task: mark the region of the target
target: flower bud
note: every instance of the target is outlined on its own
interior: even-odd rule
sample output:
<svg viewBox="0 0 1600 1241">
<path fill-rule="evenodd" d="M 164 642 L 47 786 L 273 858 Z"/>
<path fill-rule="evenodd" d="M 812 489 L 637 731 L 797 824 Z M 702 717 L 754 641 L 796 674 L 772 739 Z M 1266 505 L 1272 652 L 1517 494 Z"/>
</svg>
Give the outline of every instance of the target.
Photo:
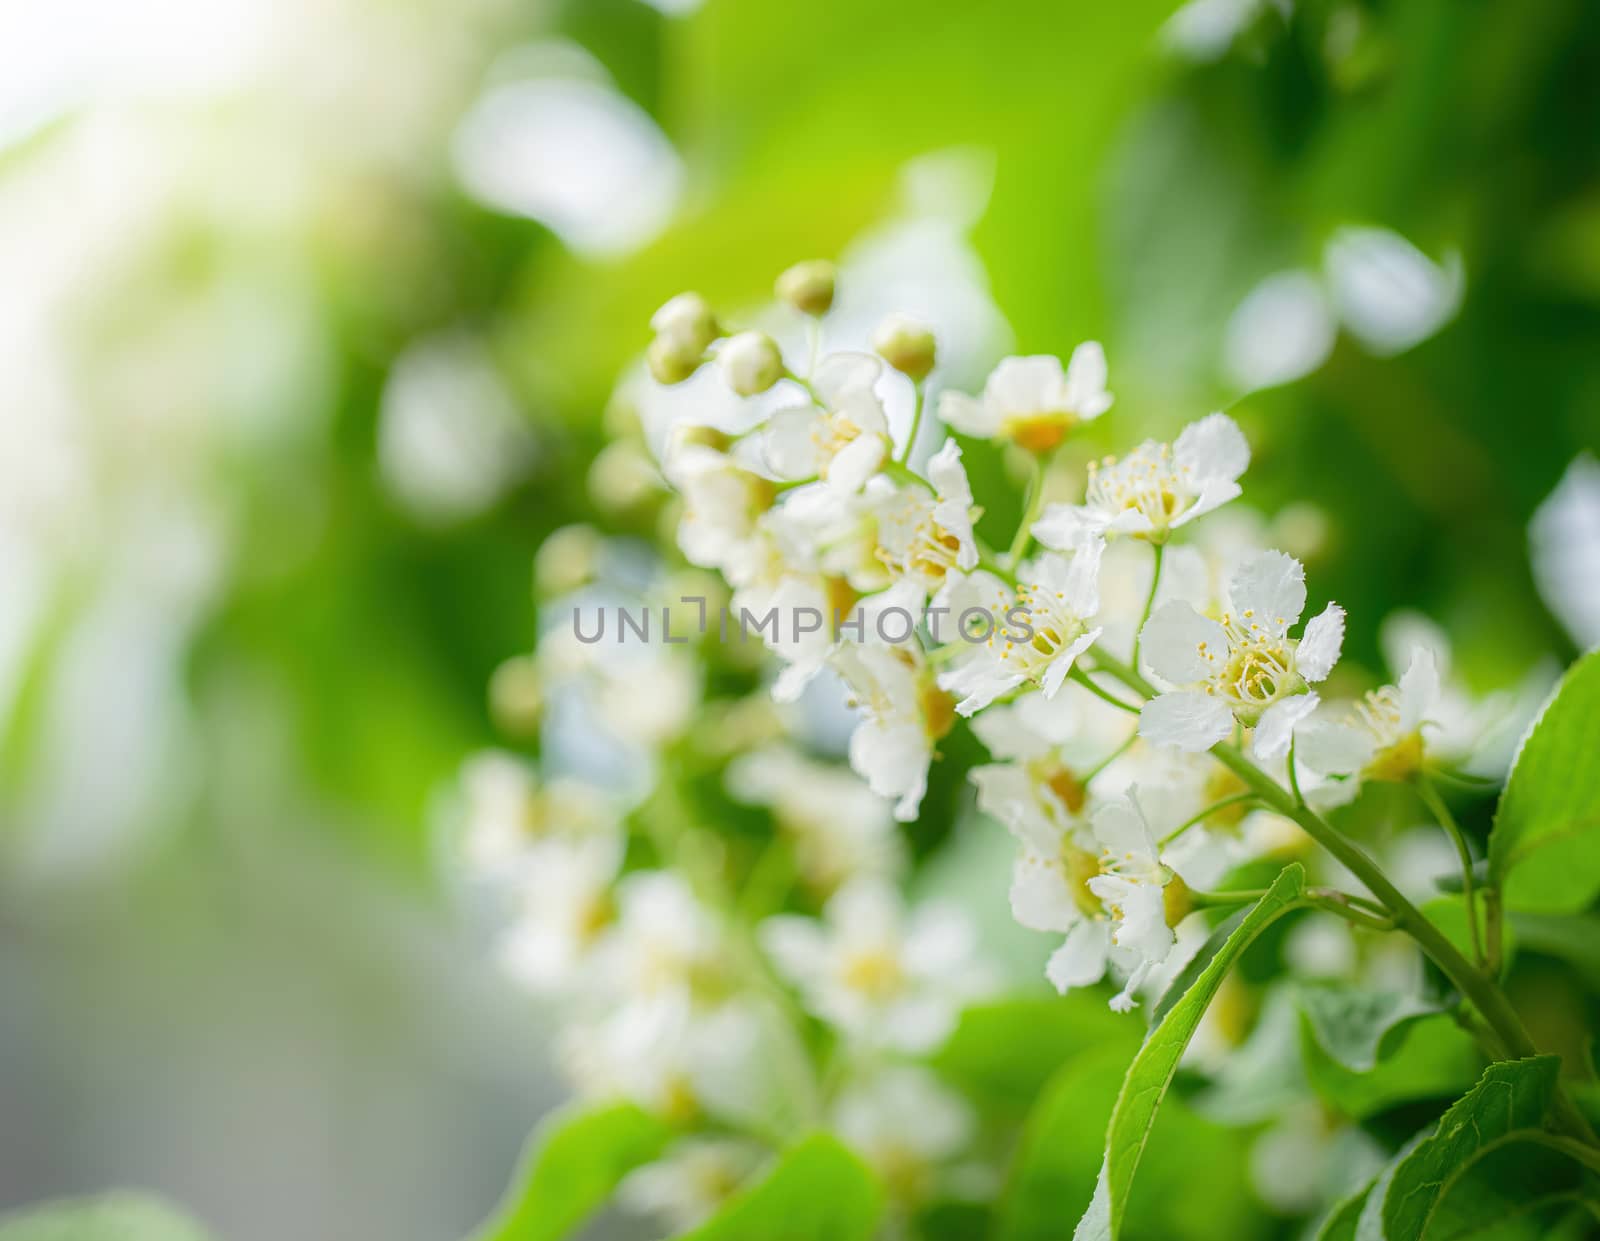
<svg viewBox="0 0 1600 1241">
<path fill-rule="evenodd" d="M 607 445 L 594 459 L 586 478 L 589 495 L 601 509 L 614 513 L 622 513 L 639 506 L 659 493 L 663 485 L 657 466 L 642 445 L 630 440 L 619 440 Z"/>
<path fill-rule="evenodd" d="M 776 296 L 802 313 L 814 316 L 825 315 L 833 304 L 836 284 L 836 269 L 833 263 L 825 260 L 812 260 L 795 264 L 781 274 L 776 283 Z"/>
<path fill-rule="evenodd" d="M 670 335 L 661 335 L 653 339 L 646 352 L 646 362 L 652 376 L 659 384 L 668 385 L 680 383 L 695 373 L 704 357 L 703 350 L 688 348 L 681 337 Z"/>
<path fill-rule="evenodd" d="M 658 309 L 651 319 L 651 326 L 658 336 L 670 339 L 686 354 L 692 353 L 698 357 L 722 334 L 711 306 L 700 294 L 686 291 L 672 298 Z"/>
<path fill-rule="evenodd" d="M 727 339 L 718 358 L 724 376 L 731 388 L 740 396 L 753 396 L 769 390 L 784 374 L 784 363 L 777 344 L 767 332 L 745 331 Z"/>
<path fill-rule="evenodd" d="M 933 333 L 924 325 L 903 315 L 893 313 L 880 324 L 872 338 L 873 348 L 893 367 L 919 383 L 933 369 L 936 358 L 936 343 Z"/>
<path fill-rule="evenodd" d="M 510 658 L 501 663 L 492 674 L 489 687 L 490 709 L 497 726 L 510 737 L 527 738 L 537 735 L 543 703 L 540 671 L 533 657 L 524 655 Z"/>
<path fill-rule="evenodd" d="M 604 545 L 604 538 L 594 527 L 584 524 L 574 524 L 557 529 L 546 537 L 535 553 L 534 568 L 536 593 L 546 599 L 559 596 L 582 587 L 595 577 Z"/>
</svg>

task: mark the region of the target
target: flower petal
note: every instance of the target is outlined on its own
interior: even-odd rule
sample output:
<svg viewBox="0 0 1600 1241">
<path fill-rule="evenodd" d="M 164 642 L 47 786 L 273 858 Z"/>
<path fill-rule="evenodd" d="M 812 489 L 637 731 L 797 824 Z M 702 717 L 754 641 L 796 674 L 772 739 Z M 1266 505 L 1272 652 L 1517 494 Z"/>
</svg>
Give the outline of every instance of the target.
<svg viewBox="0 0 1600 1241">
<path fill-rule="evenodd" d="M 1414 649 L 1408 665 L 1398 682 L 1401 712 L 1401 730 L 1410 733 L 1432 717 L 1439 703 L 1441 692 L 1440 678 L 1433 652 L 1424 647 Z"/>
<path fill-rule="evenodd" d="M 1294 558 L 1276 550 L 1268 550 L 1253 555 L 1240 564 L 1228 582 L 1229 601 L 1236 615 L 1256 622 L 1276 636 L 1280 636 L 1298 620 L 1305 607 L 1306 595 L 1303 566 Z"/>
<path fill-rule="evenodd" d="M 1331 603 L 1307 624 L 1295 654 L 1296 669 L 1306 680 L 1315 683 L 1325 679 L 1337 661 L 1342 647 L 1345 625 L 1345 612 L 1339 605 Z"/>
<path fill-rule="evenodd" d="M 815 409 L 805 406 L 793 406 L 774 412 L 761 436 L 762 457 L 767 467 L 780 478 L 790 480 L 810 478 L 818 473 L 823 459 L 815 435 L 820 416 Z"/>
<path fill-rule="evenodd" d="M 991 437 L 998 431 L 999 419 L 984 401 L 959 392 L 947 391 L 940 394 L 937 410 L 940 420 L 948 426 L 969 435 L 977 437 Z"/>
<path fill-rule="evenodd" d="M 1016 415 L 1024 416 L 1057 411 L 1063 408 L 1065 379 L 1059 359 L 1048 354 L 1023 357 L 1008 357 L 998 364 L 987 380 L 984 393 L 985 402 L 1003 416 Z"/>
<path fill-rule="evenodd" d="M 1047 979 L 1062 993 L 1072 988 L 1090 985 L 1103 977 L 1109 950 L 1109 932 L 1107 923 L 1087 918 L 1079 922 L 1069 933 L 1065 942 L 1049 959 L 1046 969 Z"/>
<path fill-rule="evenodd" d="M 812 386 L 831 410 L 835 409 L 857 392 L 871 392 L 882 372 L 882 361 L 874 355 L 860 352 L 842 352 L 829 355 L 820 362 L 812 379 Z"/>
<path fill-rule="evenodd" d="M 1086 421 L 1097 417 L 1112 405 L 1113 399 L 1107 389 L 1108 369 L 1103 347 L 1096 341 L 1087 341 L 1076 347 L 1068 363 L 1065 379 L 1065 392 L 1068 408 L 1075 412 L 1079 418 Z"/>
<path fill-rule="evenodd" d="M 1194 482 L 1202 484 L 1213 481 L 1232 482 L 1240 476 L 1249 464 L 1250 452 L 1248 441 L 1232 418 L 1222 413 L 1215 413 L 1186 427 L 1174 444 L 1176 464 L 1191 471 Z"/>
<path fill-rule="evenodd" d="M 1172 600 L 1157 609 L 1143 628 L 1140 643 L 1141 652 L 1149 666 L 1162 678 L 1175 684 L 1185 685 L 1208 680 L 1218 662 L 1226 657 L 1228 647 L 1226 631 L 1215 621 L 1201 615 L 1186 601 Z"/>
<path fill-rule="evenodd" d="M 1062 504 L 1051 504 L 1045 508 L 1041 516 L 1031 528 L 1031 533 L 1045 547 L 1063 551 L 1074 550 L 1086 542 L 1101 536 L 1107 526 L 1107 517 L 1098 511 L 1087 507 Z"/>
<path fill-rule="evenodd" d="M 1345 775 L 1357 772 L 1372 758 L 1376 747 L 1371 734 L 1343 720 L 1329 716 L 1325 710 L 1320 710 L 1295 730 L 1296 757 L 1314 771 L 1324 775 Z"/>
<path fill-rule="evenodd" d="M 1030 850 L 1024 850 L 1014 861 L 1009 896 L 1013 918 L 1022 926 L 1039 931 L 1069 931 L 1084 918 L 1060 864 Z"/>
<path fill-rule="evenodd" d="M 1202 751 L 1227 737 L 1233 723 L 1231 712 L 1222 701 L 1202 691 L 1190 690 L 1164 694 L 1146 703 L 1141 712 L 1139 734 L 1154 744 L 1175 746 L 1190 752 Z"/>
<path fill-rule="evenodd" d="M 1251 747 L 1255 757 L 1265 760 L 1275 760 L 1289 753 L 1296 726 L 1313 712 L 1321 702 L 1316 692 L 1309 692 L 1276 702 L 1262 714 L 1253 733 Z"/>
</svg>

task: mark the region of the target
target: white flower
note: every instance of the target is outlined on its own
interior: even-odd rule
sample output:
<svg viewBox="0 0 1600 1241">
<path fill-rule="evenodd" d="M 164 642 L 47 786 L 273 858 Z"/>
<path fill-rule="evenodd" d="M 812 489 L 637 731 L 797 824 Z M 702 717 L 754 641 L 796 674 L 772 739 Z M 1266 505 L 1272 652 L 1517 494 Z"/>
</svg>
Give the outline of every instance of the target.
<svg viewBox="0 0 1600 1241">
<path fill-rule="evenodd" d="M 1441 700 L 1441 683 L 1431 650 L 1417 647 L 1398 683 L 1370 691 L 1358 702 L 1321 708 L 1302 728 L 1296 753 L 1314 770 L 1326 774 L 1360 774 L 1367 779 L 1404 782 L 1422 770 L 1425 754 L 1424 726 L 1432 722 Z"/>
<path fill-rule="evenodd" d="M 1106 390 L 1107 366 L 1101 345 L 1088 341 L 1077 347 L 1064 373 L 1058 358 L 1050 356 L 1013 357 L 1002 360 L 988 378 L 981 399 L 954 392 L 942 393 L 938 410 L 941 420 L 957 430 L 977 437 L 1010 439 L 1029 451 L 1044 453 L 1056 447 L 1077 425 L 1100 416 L 1112 403 L 1112 395 Z"/>
<path fill-rule="evenodd" d="M 701 567 L 721 569 L 733 563 L 746 541 L 750 539 L 761 516 L 770 508 L 774 495 L 773 484 L 709 445 L 691 442 L 678 446 L 669 456 L 664 472 L 669 482 L 683 496 L 684 508 L 677 535 L 680 548 L 690 562 Z"/>
<path fill-rule="evenodd" d="M 1051 552 L 1021 566 L 1016 595 L 996 582 L 991 588 L 989 614 L 991 629 L 987 637 L 938 679 L 941 687 L 958 696 L 957 711 L 967 717 L 1023 684 L 1035 684 L 1048 696 L 1054 696 L 1070 671 L 1077 656 L 1093 644 L 1102 630 L 1088 627 L 1099 608 L 1098 573 L 1104 544 L 1096 540 L 1082 545 L 1070 559 Z"/>
<path fill-rule="evenodd" d="M 1109 458 L 1090 465 L 1084 505 L 1050 505 L 1031 530 L 1044 545 L 1066 550 L 1091 537 L 1125 535 L 1163 544 L 1172 532 L 1241 494 L 1237 480 L 1251 459 L 1248 443 L 1232 418 L 1218 412 L 1186 427 L 1173 445 L 1147 440 L 1124 459 Z"/>
<path fill-rule="evenodd" d="M 499 944 L 499 956 L 507 972 L 519 982 L 540 993 L 561 993 L 581 984 L 596 961 L 596 950 L 615 915 L 611 889 L 622 862 L 623 842 L 620 836 L 608 835 L 569 841 L 550 841 L 538 847 L 522 869 L 513 890 L 518 912 Z"/>
<path fill-rule="evenodd" d="M 783 359 L 776 342 L 765 332 L 752 330 L 738 333 L 724 342 L 717 356 L 718 364 L 727 383 L 740 397 L 751 397 L 767 391 L 783 377 L 785 370 Z"/>
<path fill-rule="evenodd" d="M 966 1102 L 925 1069 L 908 1066 L 890 1067 L 842 1091 L 834 1107 L 834 1125 L 839 1135 L 857 1151 L 878 1176 L 890 1197 L 903 1207 L 926 1201 L 931 1195 L 940 1169 L 968 1149 L 976 1129 L 975 1118 Z"/>
<path fill-rule="evenodd" d="M 771 746 L 742 756 L 729 766 L 725 778 L 729 791 L 740 800 L 771 807 L 779 827 L 793 841 L 796 869 L 811 888 L 828 893 L 855 876 L 864 874 L 890 876 L 899 871 L 906 855 L 889 806 L 856 775 L 832 764 L 820 763 L 787 746 Z"/>
<path fill-rule="evenodd" d="M 846 884 L 826 903 L 821 921 L 797 915 L 778 915 L 760 926 L 761 942 L 781 972 L 796 984 L 807 1007 L 855 1040 L 912 1053 L 930 1050 L 947 1036 L 964 1001 L 978 993 L 985 981 L 975 958 L 976 934 L 970 922 L 955 909 L 929 904 L 907 911 L 898 891 L 886 881 L 864 877 Z"/>
<path fill-rule="evenodd" d="M 726 963 L 724 938 L 717 918 L 697 899 L 682 876 L 670 871 L 638 871 L 627 876 L 616 886 L 618 921 L 606 944 L 606 971 L 629 999 L 650 999 L 666 993 L 680 993 L 695 998 L 718 994 L 725 982 Z"/>
<path fill-rule="evenodd" d="M 1139 733 L 1153 742 L 1197 752 L 1226 738 L 1236 720 L 1253 730 L 1252 752 L 1264 759 L 1278 758 L 1289 751 L 1295 728 L 1320 702 L 1308 685 L 1325 679 L 1337 660 L 1343 639 L 1344 611 L 1334 603 L 1307 624 L 1300 640 L 1288 637 L 1288 629 L 1298 622 L 1306 601 L 1303 567 L 1295 559 L 1277 551 L 1264 551 L 1245 561 L 1230 578 L 1228 593 L 1232 608 L 1219 622 L 1203 616 L 1183 601 L 1173 601 L 1158 609 L 1143 630 L 1142 649 L 1151 668 L 1165 680 L 1185 688 L 1163 694 L 1143 706 Z"/>
<path fill-rule="evenodd" d="M 555 838 L 615 834 L 620 822 L 616 805 L 605 794 L 587 783 L 564 778 L 542 784 L 529 764 L 504 751 L 486 751 L 470 758 L 463 769 L 462 782 L 466 805 L 460 852 L 472 872 L 490 878 L 509 876 L 525 863 L 537 843 Z"/>
<path fill-rule="evenodd" d="M 635 1169 L 618 1184 L 618 1198 L 633 1213 L 659 1218 L 675 1234 L 692 1229 L 714 1214 L 765 1161 L 764 1150 L 756 1143 L 738 1137 L 691 1137 L 677 1141 L 661 1159 Z"/>
<path fill-rule="evenodd" d="M 822 404 L 793 406 L 775 412 L 761 435 L 765 463 L 781 478 L 793 480 L 821 478 L 834 493 L 853 494 L 876 472 L 892 449 L 887 415 L 874 387 L 881 373 L 881 362 L 868 354 L 841 353 L 829 356 L 819 366 L 811 384 Z"/>
<path fill-rule="evenodd" d="M 583 1096 L 601 1099 L 625 1098 L 673 1123 L 686 1124 L 711 1116 L 767 1132 L 789 1112 L 794 1091 L 788 1080 L 802 1055 L 778 1017 L 745 999 L 731 1000 L 711 1008 L 696 1005 L 681 992 L 668 992 L 651 999 L 620 1005 L 594 1020 L 577 1021 L 563 1030 L 557 1051 L 563 1068 Z"/>
<path fill-rule="evenodd" d="M 845 643 L 836 648 L 829 661 L 850 688 L 852 705 L 860 708 L 864 715 L 849 738 L 850 766 L 867 781 L 875 794 L 895 800 L 894 814 L 901 822 L 914 820 L 926 788 L 927 773 L 935 743 L 947 733 L 954 722 L 953 702 L 936 684 L 914 645 L 887 646 L 869 643 Z"/>
<path fill-rule="evenodd" d="M 1165 962 L 1176 940 L 1168 919 L 1167 891 L 1174 874 L 1160 862 L 1158 847 L 1131 787 L 1125 799 L 1105 803 L 1094 815 L 1093 827 L 1098 849 L 1098 873 L 1087 880 L 1087 887 L 1102 903 L 1112 922 L 1111 945 L 1129 955 L 1132 965 L 1122 992 L 1110 1002 L 1113 1008 L 1123 1012 L 1134 1005 L 1133 994 L 1151 972 Z"/>
<path fill-rule="evenodd" d="M 1098 982 L 1110 960 L 1127 975 L 1127 984 L 1111 1005 L 1120 1011 L 1133 1007 L 1133 993 L 1168 956 L 1174 940 L 1167 923 L 1166 890 L 1174 874 L 1160 862 L 1156 845 L 1134 795 L 1101 804 L 1088 823 L 1040 800 L 1017 782 L 997 780 L 996 768 L 987 768 L 985 777 L 992 809 L 1022 846 L 1014 865 L 1010 897 L 1014 918 L 1029 929 L 1066 933 L 1066 939 L 1047 964 L 1047 977 L 1060 992 Z"/>
<path fill-rule="evenodd" d="M 919 486 L 897 487 L 886 479 L 875 479 L 868 495 L 877 515 L 878 557 L 896 580 L 912 579 L 941 606 L 949 589 L 978 565 L 979 555 L 973 527 L 976 510 L 958 444 L 950 440 L 928 461 L 928 476 L 935 489 L 932 495 Z"/>
</svg>

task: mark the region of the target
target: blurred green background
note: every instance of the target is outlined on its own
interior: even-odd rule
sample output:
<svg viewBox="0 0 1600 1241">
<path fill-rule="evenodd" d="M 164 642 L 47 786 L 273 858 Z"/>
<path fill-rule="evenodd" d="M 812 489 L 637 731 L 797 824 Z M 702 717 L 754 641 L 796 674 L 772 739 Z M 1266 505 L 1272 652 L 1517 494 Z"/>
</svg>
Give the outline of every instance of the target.
<svg viewBox="0 0 1600 1241">
<path fill-rule="evenodd" d="M 1320 599 L 1349 607 L 1353 663 L 1379 671 L 1378 624 L 1394 608 L 1419 607 L 1447 626 L 1469 681 L 1488 688 L 1595 641 L 1598 517 L 1562 529 L 1535 582 L 1528 523 L 1580 451 L 1600 444 L 1600 14 L 1586 0 L 1256 3 L 1007 4 L 585 0 L 543 5 L 494 0 L 163 0 L 150 6 L 0 5 L 0 1208 L 124 1183 L 168 1191 L 228 1237 L 437 1238 L 465 1231 L 499 1194 L 529 1123 L 557 1097 L 540 1052 L 544 1015 L 496 981 L 438 879 L 434 807 L 466 753 L 497 742 L 484 688 L 499 661 L 533 644 L 530 556 L 545 533 L 574 521 L 651 537 L 661 502 L 632 459 L 600 453 L 627 415 L 616 386 L 648 339 L 649 312 L 685 287 L 728 307 L 758 308 L 789 261 L 831 255 L 913 312 L 972 331 L 944 377 L 972 385 L 1002 351 L 1062 353 L 1089 337 L 1105 341 L 1118 405 L 1097 431 L 1108 448 L 1225 406 L 1257 445 L 1248 494 L 1266 512 L 1290 511 Z"/>
</svg>

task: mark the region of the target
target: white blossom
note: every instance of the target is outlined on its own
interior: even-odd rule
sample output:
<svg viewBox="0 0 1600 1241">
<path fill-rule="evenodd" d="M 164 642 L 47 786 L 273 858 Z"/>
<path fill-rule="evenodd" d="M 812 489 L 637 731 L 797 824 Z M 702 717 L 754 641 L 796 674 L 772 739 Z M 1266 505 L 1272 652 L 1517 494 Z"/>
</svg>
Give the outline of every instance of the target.
<svg viewBox="0 0 1600 1241">
<path fill-rule="evenodd" d="M 943 1085 L 929 1070 L 911 1066 L 894 1066 L 847 1086 L 834 1104 L 834 1127 L 875 1172 L 892 1199 L 903 1208 L 924 1202 L 932 1195 L 942 1170 L 969 1148 L 976 1131 L 976 1120 L 965 1100 Z"/>
<path fill-rule="evenodd" d="M 516 907 L 515 917 L 500 939 L 498 955 L 508 974 L 518 982 L 540 993 L 565 993 L 581 985 L 596 962 L 601 945 L 616 916 L 611 890 L 621 865 L 624 846 L 620 836 L 606 835 L 573 840 L 551 841 L 538 847 L 520 870 L 512 890 Z"/>
<path fill-rule="evenodd" d="M 810 383 L 821 405 L 809 403 L 775 411 L 761 435 L 764 459 L 778 477 L 791 480 L 821 478 L 834 494 L 853 494 L 875 474 L 892 450 L 887 414 L 874 388 L 883 367 L 878 359 L 866 354 L 841 353 L 828 356 L 819 366 Z"/>
<path fill-rule="evenodd" d="M 991 374 L 979 399 L 956 392 L 942 393 L 938 409 L 941 420 L 958 431 L 977 437 L 1008 439 L 1033 452 L 1044 452 L 1054 448 L 1080 424 L 1098 417 L 1110 407 L 1113 398 L 1106 389 L 1107 367 L 1103 350 L 1097 342 L 1085 342 L 1075 350 L 1065 371 L 1057 358 L 1050 356 L 1013 357 L 1002 360 Z"/>
<path fill-rule="evenodd" d="M 868 493 L 877 521 L 877 556 L 895 580 L 912 579 L 940 606 L 947 602 L 950 590 L 978 565 L 979 557 L 973 526 L 976 510 L 958 444 L 949 439 L 928 462 L 927 472 L 934 489 L 932 494 L 918 485 L 897 486 L 884 479 L 875 479 Z"/>
<path fill-rule="evenodd" d="M 486 878 L 506 877 L 518 871 L 538 843 L 560 837 L 609 836 L 619 831 L 620 820 L 615 802 L 594 786 L 566 777 L 543 783 L 529 764 L 505 751 L 486 751 L 470 758 L 462 771 L 465 811 L 459 851 L 472 872 Z"/>
<path fill-rule="evenodd" d="M 731 793 L 742 800 L 771 807 L 779 827 L 793 843 L 796 867 L 803 880 L 813 888 L 827 894 L 857 875 L 894 876 L 904 863 L 905 851 L 889 805 L 854 774 L 834 765 L 818 762 L 787 746 L 774 745 L 744 755 L 729 766 L 725 779 Z"/>
<path fill-rule="evenodd" d="M 1022 565 L 1015 594 L 996 581 L 989 582 L 988 611 L 991 628 L 987 637 L 938 678 L 941 687 L 958 696 L 957 711 L 967 717 L 1024 684 L 1036 685 L 1047 696 L 1055 696 L 1079 655 L 1094 643 L 1102 630 L 1089 624 L 1099 609 L 1098 574 L 1104 544 L 1095 539 L 1083 545 L 1069 558 L 1050 552 Z"/>
<path fill-rule="evenodd" d="M 686 880 L 675 871 L 637 871 L 623 878 L 616 888 L 617 922 L 605 946 L 606 969 L 623 996 L 631 1000 L 649 1000 L 672 992 L 696 998 L 719 994 L 726 984 L 726 946 L 718 917 L 695 897 Z"/>
<path fill-rule="evenodd" d="M 1304 570 L 1298 561 L 1280 552 L 1266 551 L 1247 559 L 1234 573 L 1227 587 L 1231 608 L 1219 621 L 1203 616 L 1183 601 L 1171 601 L 1156 611 L 1143 630 L 1143 655 L 1157 675 L 1179 687 L 1144 704 L 1139 732 L 1150 741 L 1194 751 L 1204 750 L 1227 737 L 1235 721 L 1253 729 L 1252 750 L 1261 759 L 1276 758 L 1288 752 L 1295 728 L 1321 701 L 1309 686 L 1325 679 L 1339 656 L 1344 630 L 1344 610 L 1334 603 L 1307 624 L 1301 639 L 1287 636 L 1305 608 Z"/>
<path fill-rule="evenodd" d="M 688 561 L 700 567 L 722 569 L 734 563 L 775 496 L 772 483 L 710 445 L 690 441 L 679 445 L 670 453 L 663 472 L 682 497 L 685 505 L 678 529 L 678 543 Z"/>
<path fill-rule="evenodd" d="M 630 1172 L 618 1186 L 618 1198 L 629 1211 L 661 1220 L 675 1234 L 692 1229 L 714 1214 L 765 1162 L 766 1156 L 761 1146 L 747 1139 L 735 1137 L 691 1137 L 676 1142 L 663 1157 Z"/>
<path fill-rule="evenodd" d="M 1019 842 L 1010 894 L 1013 915 L 1020 924 L 1034 930 L 1065 933 L 1066 939 L 1046 964 L 1047 979 L 1061 992 L 1098 982 L 1111 962 L 1127 977 L 1124 989 L 1111 1003 L 1119 1012 L 1133 1006 L 1133 994 L 1166 959 L 1175 939 L 1167 923 L 1166 892 L 1174 873 L 1161 862 L 1158 849 L 1133 792 L 1098 804 L 1090 817 L 1064 812 L 1061 805 L 1041 800 L 1016 780 L 1000 781 L 991 767 L 983 782 L 992 809 Z"/>
<path fill-rule="evenodd" d="M 955 718 L 952 700 L 935 684 L 932 674 L 912 644 L 889 646 L 873 643 L 842 643 L 832 654 L 831 663 L 850 689 L 851 703 L 863 713 L 849 740 L 850 766 L 868 782 L 873 792 L 895 801 L 894 816 L 904 822 L 915 818 L 926 788 L 927 773 L 935 743 L 947 733 Z"/>
<path fill-rule="evenodd" d="M 1049 505 L 1031 531 L 1046 546 L 1069 550 L 1089 538 L 1125 535 L 1160 544 L 1174 531 L 1241 494 L 1237 480 L 1249 463 L 1249 445 L 1233 419 L 1219 412 L 1186 427 L 1173 446 L 1148 439 L 1123 459 L 1111 457 L 1090 465 L 1084 505 Z"/>
<path fill-rule="evenodd" d="M 961 1005 L 987 985 L 985 973 L 976 957 L 976 932 L 969 920 L 957 910 L 932 903 L 907 910 L 896 888 L 884 881 L 863 876 L 844 886 L 826 903 L 821 920 L 795 915 L 778 915 L 761 924 L 761 942 L 781 972 L 797 986 L 807 1007 L 858 1042 L 909 1052 L 929 1051 L 950 1033 Z"/>
</svg>

